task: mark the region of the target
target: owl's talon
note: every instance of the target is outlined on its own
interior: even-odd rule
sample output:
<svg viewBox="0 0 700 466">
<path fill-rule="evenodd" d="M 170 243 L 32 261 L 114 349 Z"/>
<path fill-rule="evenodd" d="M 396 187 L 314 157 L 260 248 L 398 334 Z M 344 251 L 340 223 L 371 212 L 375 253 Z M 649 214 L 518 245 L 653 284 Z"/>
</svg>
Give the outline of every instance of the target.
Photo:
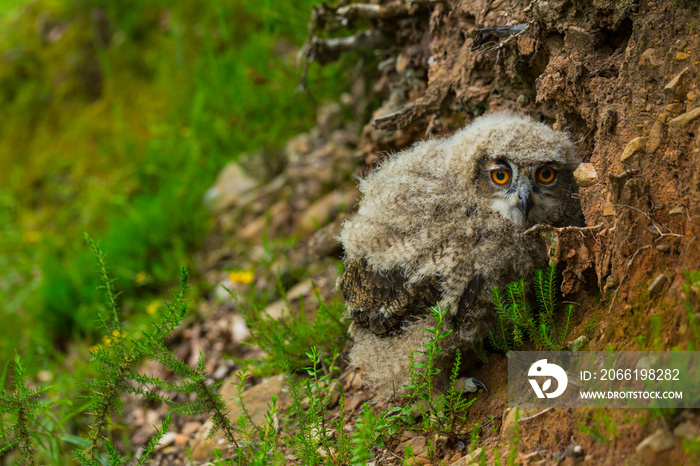
<svg viewBox="0 0 700 466">
<path fill-rule="evenodd" d="M 459 379 L 456 384 L 456 389 L 463 392 L 468 393 L 474 393 L 481 389 L 487 392 L 489 391 L 487 387 L 484 383 L 477 379 L 472 377 L 465 377 Z"/>
</svg>

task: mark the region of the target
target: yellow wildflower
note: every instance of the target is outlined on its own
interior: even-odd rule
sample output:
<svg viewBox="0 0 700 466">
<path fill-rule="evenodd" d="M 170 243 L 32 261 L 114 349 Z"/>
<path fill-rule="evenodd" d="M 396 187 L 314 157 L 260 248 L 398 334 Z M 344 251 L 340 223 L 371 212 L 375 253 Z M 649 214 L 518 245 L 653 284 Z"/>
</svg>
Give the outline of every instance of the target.
<svg viewBox="0 0 700 466">
<path fill-rule="evenodd" d="M 146 281 L 147 277 L 147 274 L 144 272 L 140 272 L 136 274 L 135 279 L 136 283 L 141 284 Z"/>
<path fill-rule="evenodd" d="M 237 283 L 246 285 L 251 283 L 255 280 L 255 276 L 253 271 L 239 270 L 235 270 L 229 273 L 229 280 L 233 283 Z"/>
<path fill-rule="evenodd" d="M 22 238 L 25 243 L 30 243 L 34 244 L 39 242 L 41 238 L 41 233 L 35 230 L 27 230 L 23 232 Z"/>
<path fill-rule="evenodd" d="M 109 337 L 105 336 L 103 338 L 103 344 L 109 346 L 111 343 L 111 339 Z"/>
<path fill-rule="evenodd" d="M 152 315 L 156 313 L 160 307 L 160 301 L 156 300 L 154 300 L 147 306 L 146 311 L 149 315 Z"/>
</svg>

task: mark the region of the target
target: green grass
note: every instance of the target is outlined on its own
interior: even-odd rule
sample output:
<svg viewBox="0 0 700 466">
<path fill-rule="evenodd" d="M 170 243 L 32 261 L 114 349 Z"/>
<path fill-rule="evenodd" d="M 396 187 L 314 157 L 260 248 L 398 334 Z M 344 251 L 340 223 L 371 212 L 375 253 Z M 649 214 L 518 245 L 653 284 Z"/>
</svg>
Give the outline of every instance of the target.
<svg viewBox="0 0 700 466">
<path fill-rule="evenodd" d="M 45 366 L 74 340 L 95 337 L 94 304 L 100 300 L 90 252 L 81 242 L 84 230 L 98 238 L 111 263 L 120 264 L 114 271 L 122 291 L 126 318 L 137 314 L 162 291 L 173 285 L 172 278 L 180 266 L 191 266 L 189 253 L 200 245 L 211 219 L 202 206 L 202 197 L 222 166 L 246 151 L 283 144 L 287 138 L 311 127 L 316 103 L 339 94 L 344 85 L 339 66 L 313 67 L 309 85 L 315 96 L 296 94 L 295 47 L 300 46 L 307 34 L 306 23 L 315 0 L 273 1 L 233 0 L 205 4 L 191 0 L 176 1 L 39 0 L 0 3 L 0 54 L 5 60 L 0 68 L 0 164 L 8 169 L 0 171 L 0 303 L 0 326 L 0 363 L 11 360 L 18 349 L 29 372 Z"/>
</svg>

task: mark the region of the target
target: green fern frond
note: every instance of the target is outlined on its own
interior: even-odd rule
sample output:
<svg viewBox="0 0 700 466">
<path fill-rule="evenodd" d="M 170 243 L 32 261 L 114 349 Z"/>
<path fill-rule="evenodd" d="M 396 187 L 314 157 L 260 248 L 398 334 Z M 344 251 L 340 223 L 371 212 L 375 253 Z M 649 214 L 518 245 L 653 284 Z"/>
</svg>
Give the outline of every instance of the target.
<svg viewBox="0 0 700 466">
<path fill-rule="evenodd" d="M 538 312 L 534 313 L 529 301 L 527 288 L 523 279 L 506 285 L 505 300 L 498 286 L 493 288 L 492 295 L 497 321 L 495 326 L 488 336 L 492 345 L 499 350 L 506 352 L 512 348 L 517 350 L 524 345 L 525 334 L 537 347 L 553 351 L 561 350 L 564 343 L 568 338 L 571 328 L 571 318 L 574 307 L 570 305 L 565 309 L 560 325 L 555 320 L 555 314 L 557 306 L 557 279 L 556 266 L 553 262 L 545 269 L 536 271 L 533 282 L 533 287 L 538 307 Z"/>
<path fill-rule="evenodd" d="M 562 325 L 561 333 L 559 339 L 560 345 L 562 346 L 565 344 L 569 337 L 571 322 L 571 318 L 573 311 L 573 304 L 568 304 L 565 310 L 564 319 Z"/>
<path fill-rule="evenodd" d="M 556 304 L 556 265 L 552 261 L 546 270 L 537 270 L 535 275 L 534 284 L 535 294 L 540 310 L 541 315 L 544 315 L 544 320 L 548 320 L 552 318 Z"/>
</svg>

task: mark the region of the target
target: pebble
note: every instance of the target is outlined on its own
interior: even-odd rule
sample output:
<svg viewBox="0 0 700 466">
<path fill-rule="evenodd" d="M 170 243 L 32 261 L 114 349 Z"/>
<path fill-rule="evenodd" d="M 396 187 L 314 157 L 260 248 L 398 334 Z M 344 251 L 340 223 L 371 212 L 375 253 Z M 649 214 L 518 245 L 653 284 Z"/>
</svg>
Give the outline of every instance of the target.
<svg viewBox="0 0 700 466">
<path fill-rule="evenodd" d="M 655 278 L 649 286 L 648 290 L 651 296 L 658 294 L 663 288 L 668 280 L 665 274 L 660 274 Z"/>
<path fill-rule="evenodd" d="M 347 410 L 348 412 L 352 412 L 359 408 L 365 400 L 364 394 L 358 393 L 351 398 L 347 405 Z"/>
<path fill-rule="evenodd" d="M 686 93 L 685 81 L 690 74 L 690 70 L 689 67 L 686 67 L 666 84 L 663 89 L 666 94 L 680 98 Z"/>
<path fill-rule="evenodd" d="M 450 464 L 453 466 L 466 466 L 470 464 L 478 464 L 482 451 L 482 447 L 478 447 L 472 452 L 460 458 L 456 461 Z"/>
<path fill-rule="evenodd" d="M 597 172 L 593 164 L 587 163 L 582 163 L 575 170 L 573 175 L 575 180 L 579 187 L 587 187 L 592 186 L 596 184 L 598 180 Z"/>
<path fill-rule="evenodd" d="M 689 422 L 683 422 L 677 426 L 673 431 L 673 433 L 676 437 L 688 439 L 694 439 L 700 437 L 700 426 L 693 424 Z"/>
<path fill-rule="evenodd" d="M 414 457 L 413 464 L 419 465 L 422 465 L 427 466 L 431 464 L 431 461 L 421 456 Z"/>
<path fill-rule="evenodd" d="M 578 445 L 571 444 L 566 447 L 564 454 L 567 457 L 579 457 L 584 455 L 584 451 L 582 447 Z"/>
<path fill-rule="evenodd" d="M 682 112 L 683 110 L 683 104 L 678 102 L 674 103 L 672 103 L 668 105 L 667 105 L 665 109 L 670 113 L 674 113 L 678 114 Z"/>
<path fill-rule="evenodd" d="M 187 435 L 192 435 L 196 433 L 200 428 L 203 424 L 201 422 L 191 421 L 190 422 L 186 422 L 183 426 L 181 430 L 181 433 Z"/>
<path fill-rule="evenodd" d="M 615 215 L 615 210 L 614 206 L 611 202 L 607 201 L 603 208 L 603 216 L 607 216 L 606 217 Z"/>
<path fill-rule="evenodd" d="M 666 244 L 656 245 L 656 249 L 662 252 L 667 253 L 671 250 L 670 249 L 669 245 Z"/>
<path fill-rule="evenodd" d="M 352 380 L 351 387 L 356 390 L 358 390 L 362 388 L 363 384 L 363 378 L 361 373 L 357 372 Z"/>
<path fill-rule="evenodd" d="M 642 53 L 639 60 L 638 65 L 640 68 L 649 69 L 659 68 L 663 66 L 663 61 L 660 57 L 661 53 L 658 52 L 657 49 L 649 48 Z"/>
<path fill-rule="evenodd" d="M 656 152 L 661 145 L 663 140 L 663 132 L 664 124 L 660 120 L 656 120 L 653 124 L 649 134 L 647 144 L 647 148 L 648 152 L 652 153 Z"/>
<path fill-rule="evenodd" d="M 669 211 L 669 215 L 673 216 L 677 215 L 681 215 L 685 213 L 685 209 L 683 206 L 679 205 L 673 208 Z"/>
<path fill-rule="evenodd" d="M 669 123 L 669 127 L 675 127 L 682 128 L 686 126 L 696 118 L 700 116 L 700 106 L 694 109 L 676 117 L 672 119 Z"/>
<path fill-rule="evenodd" d="M 178 434 L 174 432 L 166 432 L 162 437 L 158 448 L 161 449 L 167 446 L 171 445 L 176 442 L 176 439 Z"/>
<path fill-rule="evenodd" d="M 642 454 L 646 452 L 658 453 L 672 449 L 675 445 L 675 439 L 672 433 L 666 429 L 662 428 L 659 428 L 651 435 L 638 444 L 636 448 L 637 453 Z"/>
<path fill-rule="evenodd" d="M 624 162 L 637 152 L 646 148 L 647 137 L 638 137 L 631 140 L 624 149 L 620 159 L 621 162 Z"/>
<path fill-rule="evenodd" d="M 426 446 L 427 442 L 426 437 L 422 436 L 418 436 L 405 442 L 400 443 L 396 448 L 394 452 L 398 454 L 404 454 L 405 450 L 407 446 L 413 446 L 412 454 L 416 456 L 423 454 L 426 450 Z"/>
</svg>

